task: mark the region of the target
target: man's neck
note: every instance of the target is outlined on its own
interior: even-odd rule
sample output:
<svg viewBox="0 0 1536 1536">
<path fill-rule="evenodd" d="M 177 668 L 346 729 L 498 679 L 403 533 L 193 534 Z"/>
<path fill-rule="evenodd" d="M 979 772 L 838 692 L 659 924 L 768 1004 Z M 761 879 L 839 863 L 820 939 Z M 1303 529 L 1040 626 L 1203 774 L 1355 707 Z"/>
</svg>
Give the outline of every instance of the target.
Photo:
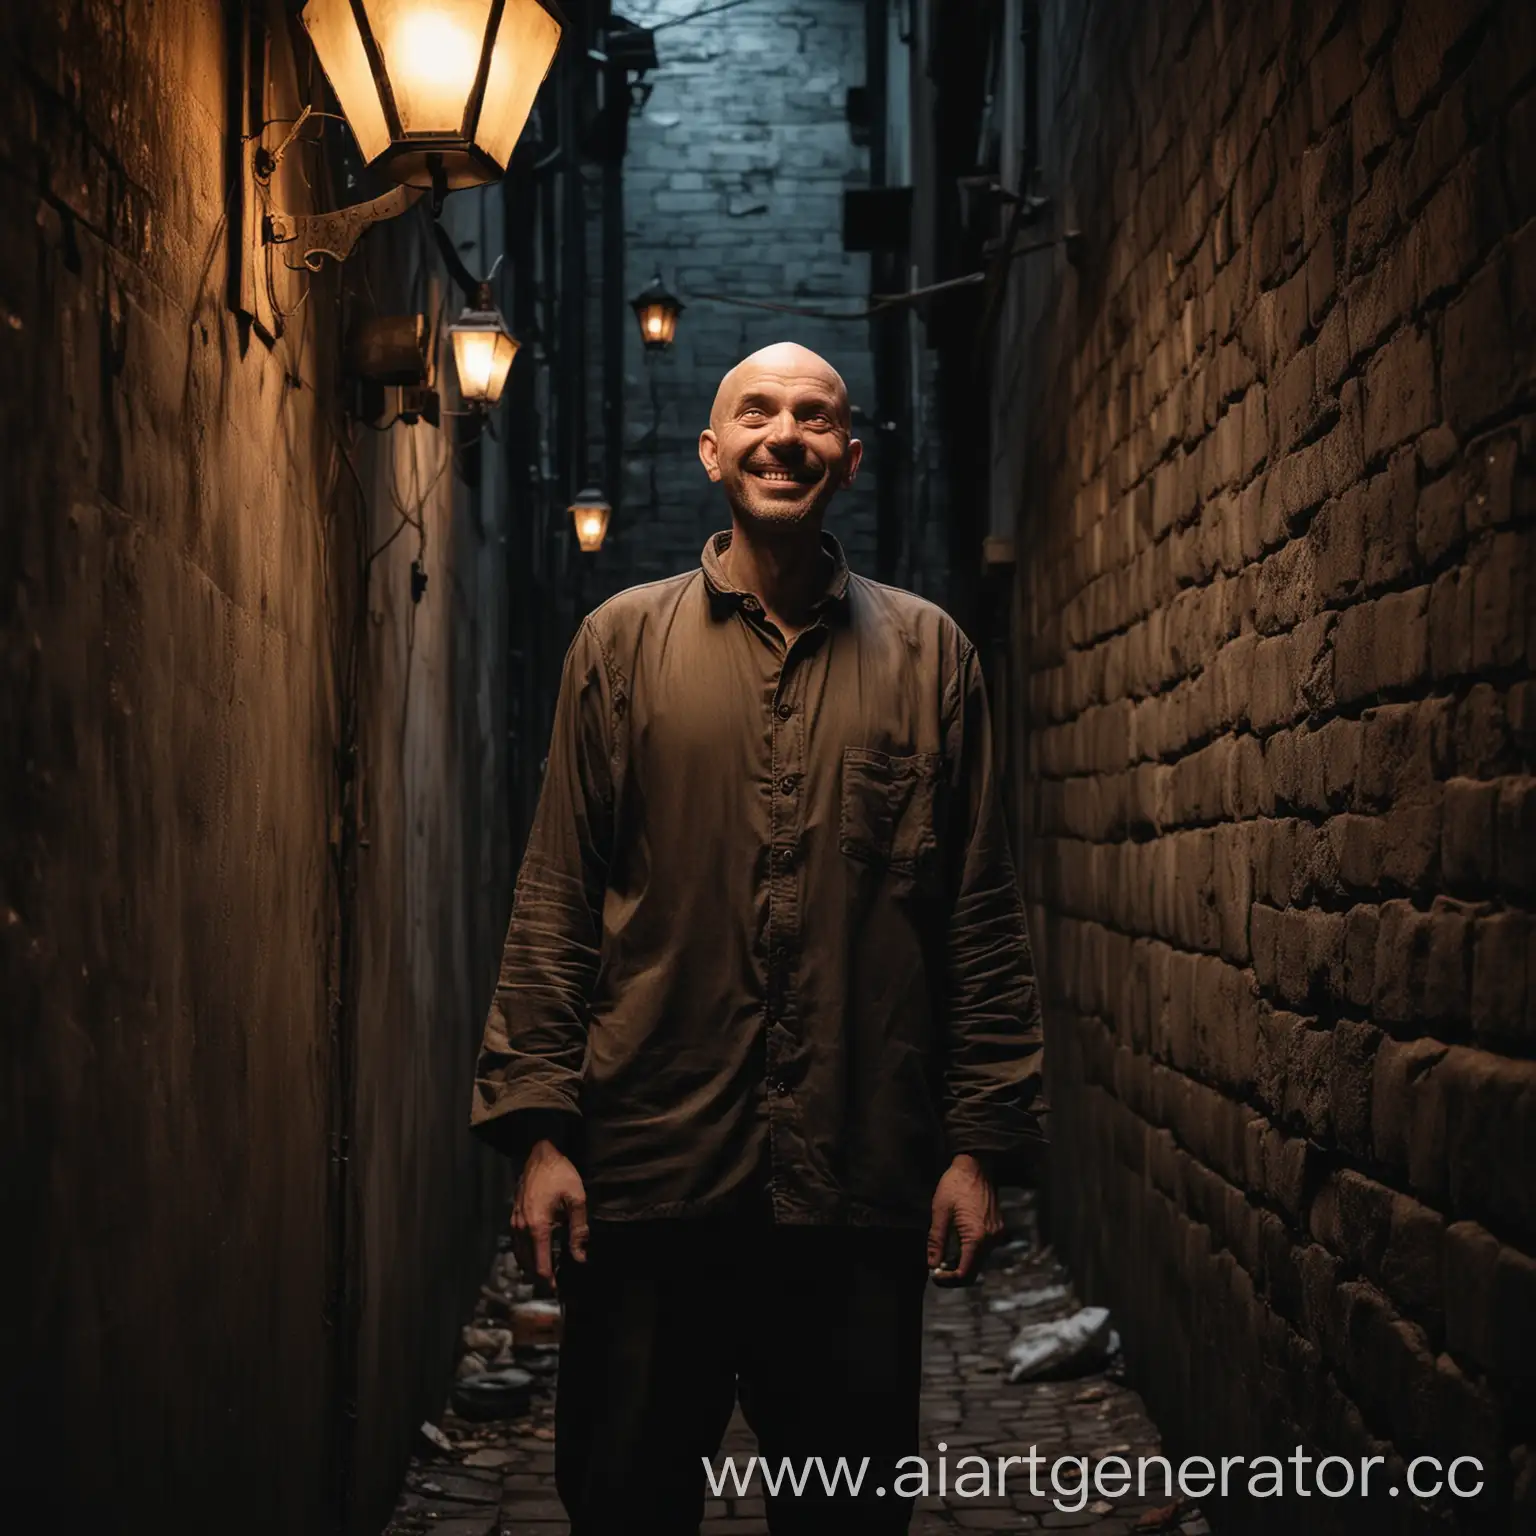
<svg viewBox="0 0 1536 1536">
<path fill-rule="evenodd" d="M 815 603 L 826 593 L 831 567 L 830 557 L 822 544 L 820 524 L 805 523 L 767 536 L 733 517 L 732 540 L 721 561 L 734 587 L 757 595 L 772 621 L 789 636 L 810 625 Z"/>
</svg>

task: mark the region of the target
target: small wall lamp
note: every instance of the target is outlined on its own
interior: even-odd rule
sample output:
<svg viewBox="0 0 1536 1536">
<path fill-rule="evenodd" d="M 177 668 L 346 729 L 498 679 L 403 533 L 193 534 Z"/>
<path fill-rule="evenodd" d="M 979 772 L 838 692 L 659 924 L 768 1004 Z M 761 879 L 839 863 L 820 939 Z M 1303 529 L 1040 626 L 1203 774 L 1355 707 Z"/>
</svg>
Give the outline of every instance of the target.
<svg viewBox="0 0 1536 1536">
<path fill-rule="evenodd" d="M 488 410 L 499 402 L 519 345 L 493 301 L 490 282 L 480 283 L 473 306 L 465 308 L 449 328 L 462 399 L 470 406 Z"/>
<path fill-rule="evenodd" d="M 649 286 L 634 299 L 631 305 L 639 322 L 643 344 L 648 351 L 667 350 L 675 340 L 679 318 L 685 306 L 665 286 L 659 273 Z"/>
<path fill-rule="evenodd" d="M 602 548 L 611 516 L 611 505 L 596 487 L 587 487 L 580 492 L 568 509 L 572 515 L 579 546 L 584 553 L 595 553 Z"/>
<path fill-rule="evenodd" d="M 511 331 L 493 298 L 492 282 L 502 263 L 499 256 L 486 277 L 477 277 L 469 272 L 451 238 L 440 223 L 433 223 L 433 234 L 447 270 L 464 295 L 466 306 L 448 329 L 463 402 L 477 412 L 487 411 L 499 402 L 520 344 Z"/>
</svg>

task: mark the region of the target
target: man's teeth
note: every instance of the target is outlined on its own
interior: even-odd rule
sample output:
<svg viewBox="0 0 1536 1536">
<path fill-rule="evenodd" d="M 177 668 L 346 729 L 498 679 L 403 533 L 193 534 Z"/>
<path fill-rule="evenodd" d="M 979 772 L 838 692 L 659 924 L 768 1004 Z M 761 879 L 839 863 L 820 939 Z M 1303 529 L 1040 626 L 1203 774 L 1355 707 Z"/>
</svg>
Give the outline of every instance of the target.
<svg viewBox="0 0 1536 1536">
<path fill-rule="evenodd" d="M 785 472 L 775 471 L 758 470 L 754 472 L 762 479 L 787 483 L 798 483 L 798 477 Z"/>
</svg>

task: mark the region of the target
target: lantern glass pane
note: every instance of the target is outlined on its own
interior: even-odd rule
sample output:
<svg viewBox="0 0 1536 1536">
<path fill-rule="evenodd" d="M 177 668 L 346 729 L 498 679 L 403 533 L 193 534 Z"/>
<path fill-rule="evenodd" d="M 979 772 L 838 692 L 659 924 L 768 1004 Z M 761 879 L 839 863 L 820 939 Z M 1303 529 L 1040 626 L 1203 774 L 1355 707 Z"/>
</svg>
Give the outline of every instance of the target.
<svg viewBox="0 0 1536 1536">
<path fill-rule="evenodd" d="M 679 312 L 674 306 L 663 303 L 652 303 L 641 306 L 638 312 L 643 341 L 647 347 L 657 348 L 669 346 L 674 342 L 678 324 Z"/>
<path fill-rule="evenodd" d="M 502 331 L 496 338 L 495 348 L 488 380 L 488 392 L 486 396 L 486 403 L 493 405 L 500 401 L 519 343 L 510 335 Z"/>
<path fill-rule="evenodd" d="M 478 403 L 487 400 L 495 361 L 495 333 L 483 330 L 453 330 L 452 337 L 455 359 L 461 394 L 466 401 Z"/>
<path fill-rule="evenodd" d="M 478 146 L 504 169 L 509 161 L 534 103 L 537 92 L 553 61 L 562 32 L 558 21 L 536 0 L 507 0 L 494 43 L 475 139 Z"/>
<path fill-rule="evenodd" d="M 495 405 L 499 400 L 520 343 L 505 330 L 498 314 L 491 313 L 487 320 L 472 319 L 452 326 L 450 330 L 461 394 L 466 403 Z"/>
<path fill-rule="evenodd" d="M 597 552 L 603 545 L 612 508 L 605 502 L 588 503 L 579 501 L 570 508 L 573 518 L 579 546 L 583 552 Z"/>
<path fill-rule="evenodd" d="M 365 0 L 364 8 L 387 73 L 403 133 L 459 136 L 463 131 L 466 108 L 478 74 L 491 8 L 491 0 Z"/>
<path fill-rule="evenodd" d="M 301 16 L 321 65 L 329 81 L 365 160 L 371 162 L 389 147 L 390 133 L 366 50 L 349 0 L 309 0 Z"/>
</svg>

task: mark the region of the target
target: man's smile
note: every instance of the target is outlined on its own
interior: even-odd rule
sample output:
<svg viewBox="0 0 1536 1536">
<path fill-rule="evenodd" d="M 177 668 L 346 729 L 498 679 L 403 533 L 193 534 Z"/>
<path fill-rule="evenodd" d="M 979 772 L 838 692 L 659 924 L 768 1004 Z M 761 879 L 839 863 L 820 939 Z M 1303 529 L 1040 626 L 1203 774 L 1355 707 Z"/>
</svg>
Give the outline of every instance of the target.
<svg viewBox="0 0 1536 1536">
<path fill-rule="evenodd" d="M 797 472 L 781 467 L 763 467 L 748 465 L 747 473 L 768 483 L 810 486 L 818 483 L 822 476 L 805 472 Z"/>
</svg>

